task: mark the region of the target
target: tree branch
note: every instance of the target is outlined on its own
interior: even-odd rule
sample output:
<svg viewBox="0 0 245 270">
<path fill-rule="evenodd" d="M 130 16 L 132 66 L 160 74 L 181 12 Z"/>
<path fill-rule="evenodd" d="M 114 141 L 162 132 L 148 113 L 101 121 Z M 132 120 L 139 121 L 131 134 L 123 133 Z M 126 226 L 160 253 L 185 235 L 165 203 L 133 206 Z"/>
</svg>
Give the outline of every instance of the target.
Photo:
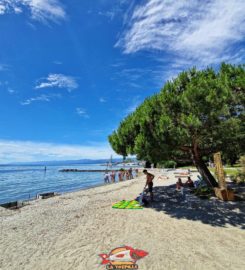
<svg viewBox="0 0 245 270">
<path fill-rule="evenodd" d="M 179 149 L 185 152 L 189 152 L 192 148 L 191 146 L 181 146 Z"/>
</svg>

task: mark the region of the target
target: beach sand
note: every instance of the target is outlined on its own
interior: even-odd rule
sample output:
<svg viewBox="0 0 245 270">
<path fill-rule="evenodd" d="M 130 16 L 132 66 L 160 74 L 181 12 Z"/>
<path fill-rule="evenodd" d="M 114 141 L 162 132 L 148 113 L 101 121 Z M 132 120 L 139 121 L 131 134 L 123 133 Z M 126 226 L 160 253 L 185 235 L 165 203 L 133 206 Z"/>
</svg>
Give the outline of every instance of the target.
<svg viewBox="0 0 245 270">
<path fill-rule="evenodd" d="M 142 175 L 136 179 L 128 181 L 62 195 L 44 200 L 33 201 L 28 205 L 18 210 L 12 210 L 0 209 L 0 270 L 22 269 L 73 270 L 77 269 L 82 270 L 106 269 L 106 265 L 101 265 L 101 259 L 97 254 L 108 253 L 114 248 L 126 245 L 149 252 L 147 256 L 137 262 L 139 269 L 151 270 L 210 269 L 237 269 L 245 269 L 245 244 L 244 219 L 244 210 L 242 202 L 236 203 L 231 202 L 227 203 L 213 201 L 209 202 L 196 202 L 192 205 L 178 200 L 179 194 L 167 186 L 175 183 L 176 179 L 172 173 L 168 173 L 169 179 L 157 179 L 161 171 L 151 171 L 156 175 L 154 185 L 156 193 L 156 202 L 151 206 L 142 210 L 128 210 L 112 209 L 112 204 L 123 199 L 132 200 L 141 192 L 145 183 L 145 176 Z M 192 179 L 197 178 L 194 173 Z"/>
</svg>

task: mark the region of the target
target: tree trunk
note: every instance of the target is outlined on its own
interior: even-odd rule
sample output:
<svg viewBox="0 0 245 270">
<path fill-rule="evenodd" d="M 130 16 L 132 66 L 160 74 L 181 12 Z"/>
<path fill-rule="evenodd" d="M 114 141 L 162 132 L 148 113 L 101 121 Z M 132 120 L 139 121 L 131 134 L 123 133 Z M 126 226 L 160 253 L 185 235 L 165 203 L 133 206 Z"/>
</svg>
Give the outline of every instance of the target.
<svg viewBox="0 0 245 270">
<path fill-rule="evenodd" d="M 151 168 L 151 163 L 148 161 L 146 161 L 145 164 L 145 168 Z"/>
<path fill-rule="evenodd" d="M 213 176 L 208 169 L 205 163 L 200 156 L 198 152 L 197 148 L 196 148 L 191 151 L 193 161 L 198 171 L 208 186 L 213 187 L 218 187 L 218 183 L 217 182 Z"/>
</svg>

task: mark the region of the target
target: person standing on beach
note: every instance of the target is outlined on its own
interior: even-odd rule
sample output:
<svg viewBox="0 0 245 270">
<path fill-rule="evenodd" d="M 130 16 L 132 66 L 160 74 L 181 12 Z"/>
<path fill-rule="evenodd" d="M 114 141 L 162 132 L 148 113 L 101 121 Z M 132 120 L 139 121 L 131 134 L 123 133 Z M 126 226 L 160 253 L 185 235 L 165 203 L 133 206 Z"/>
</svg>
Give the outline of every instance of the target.
<svg viewBox="0 0 245 270">
<path fill-rule="evenodd" d="M 104 175 L 104 181 L 105 183 L 109 183 L 109 173 L 106 171 Z"/>
<path fill-rule="evenodd" d="M 129 180 L 129 171 L 127 169 L 125 173 L 127 174 L 125 174 L 126 178 L 126 180 Z"/>
<path fill-rule="evenodd" d="M 122 170 L 122 181 L 126 180 L 124 179 L 125 175 L 125 170 Z"/>
<path fill-rule="evenodd" d="M 150 173 L 145 169 L 144 171 L 143 169 L 143 172 L 146 176 L 146 183 L 144 189 L 148 186 L 148 192 L 150 193 L 151 201 L 153 201 L 153 180 L 155 176 L 154 175 Z"/>
<path fill-rule="evenodd" d="M 133 177 L 132 168 L 131 168 L 128 170 L 129 174 L 129 179 L 133 179 Z"/>
<path fill-rule="evenodd" d="M 118 174 L 118 178 L 119 182 L 123 181 L 123 171 L 121 170 L 119 170 Z"/>
<path fill-rule="evenodd" d="M 115 172 L 113 171 L 112 170 L 110 175 L 111 179 L 111 182 L 114 183 L 115 181 Z"/>
</svg>

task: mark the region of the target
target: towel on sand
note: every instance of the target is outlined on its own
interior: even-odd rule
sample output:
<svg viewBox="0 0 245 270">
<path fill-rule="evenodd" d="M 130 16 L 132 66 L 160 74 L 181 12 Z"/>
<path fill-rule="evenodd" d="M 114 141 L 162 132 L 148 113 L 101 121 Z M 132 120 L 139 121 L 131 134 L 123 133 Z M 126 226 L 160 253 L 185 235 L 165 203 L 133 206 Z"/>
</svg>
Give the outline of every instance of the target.
<svg viewBox="0 0 245 270">
<path fill-rule="evenodd" d="M 112 208 L 121 209 L 143 209 L 143 208 L 139 203 L 139 202 L 135 200 L 129 201 L 127 201 L 123 200 L 118 202 L 114 204 L 113 204 Z"/>
</svg>

